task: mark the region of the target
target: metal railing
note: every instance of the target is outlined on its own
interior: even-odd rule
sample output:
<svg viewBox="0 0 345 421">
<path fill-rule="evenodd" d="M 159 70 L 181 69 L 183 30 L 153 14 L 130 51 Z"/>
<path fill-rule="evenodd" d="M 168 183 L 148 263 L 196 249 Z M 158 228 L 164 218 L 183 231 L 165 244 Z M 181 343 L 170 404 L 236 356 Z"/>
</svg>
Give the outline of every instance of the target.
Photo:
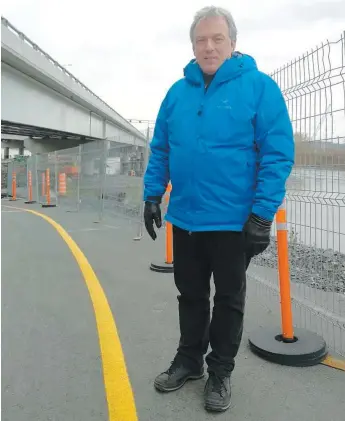
<svg viewBox="0 0 345 421">
<path fill-rule="evenodd" d="M 287 184 L 287 210 L 290 240 L 289 245 L 290 264 L 295 322 L 296 326 L 308 328 L 323 335 L 330 347 L 345 356 L 345 31 L 338 41 L 325 43 L 279 69 L 272 75 L 283 91 L 294 128 L 295 144 L 295 165 Z M 267 295 L 277 303 L 277 252 L 274 226 L 271 246 L 254 261 L 257 267 L 249 272 L 264 284 L 267 294 L 267 286 L 271 292 Z"/>
</svg>

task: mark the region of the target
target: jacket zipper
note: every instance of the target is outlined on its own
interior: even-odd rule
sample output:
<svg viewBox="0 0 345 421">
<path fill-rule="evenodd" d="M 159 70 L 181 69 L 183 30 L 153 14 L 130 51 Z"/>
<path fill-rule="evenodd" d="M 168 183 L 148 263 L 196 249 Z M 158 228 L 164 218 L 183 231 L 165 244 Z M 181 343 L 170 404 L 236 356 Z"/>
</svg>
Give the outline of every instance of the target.
<svg viewBox="0 0 345 421">
<path fill-rule="evenodd" d="M 198 117 L 202 119 L 203 110 L 206 97 L 210 89 L 210 85 L 211 85 L 213 81 L 214 84 L 214 77 L 207 86 L 203 83 L 202 86 L 203 92 L 202 99 L 198 112 Z M 192 184 L 191 182 L 192 188 L 195 184 L 195 160 L 193 160 L 192 177 Z M 194 194 L 193 194 L 190 202 L 191 204 L 191 208 L 193 208 L 193 204 L 195 203 Z M 199 141 L 199 135 L 198 133 L 196 141 L 198 147 Z M 190 229 L 188 233 L 191 237 L 192 232 Z M 193 225 L 193 218 L 191 221 L 191 225 Z M 195 187 L 193 190 L 195 191 Z"/>
</svg>

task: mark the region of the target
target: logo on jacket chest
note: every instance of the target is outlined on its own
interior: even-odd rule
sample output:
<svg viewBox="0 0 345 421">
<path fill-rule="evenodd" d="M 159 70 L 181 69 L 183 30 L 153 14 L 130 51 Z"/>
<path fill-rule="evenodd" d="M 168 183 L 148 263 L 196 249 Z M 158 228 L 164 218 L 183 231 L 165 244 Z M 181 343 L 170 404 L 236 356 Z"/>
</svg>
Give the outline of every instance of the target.
<svg viewBox="0 0 345 421">
<path fill-rule="evenodd" d="M 216 107 L 219 109 L 226 109 L 231 110 L 232 108 L 231 104 L 230 104 L 228 99 L 222 99 L 224 100 L 220 100 L 220 103 L 219 101 Z"/>
</svg>

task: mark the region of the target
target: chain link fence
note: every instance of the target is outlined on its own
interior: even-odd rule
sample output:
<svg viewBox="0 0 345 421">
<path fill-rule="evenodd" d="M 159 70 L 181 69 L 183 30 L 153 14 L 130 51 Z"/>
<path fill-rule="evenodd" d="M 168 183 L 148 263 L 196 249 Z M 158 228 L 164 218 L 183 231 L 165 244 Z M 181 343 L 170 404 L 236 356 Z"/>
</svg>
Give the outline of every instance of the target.
<svg viewBox="0 0 345 421">
<path fill-rule="evenodd" d="M 294 129 L 295 143 L 295 165 L 287 184 L 287 210 L 289 233 L 290 274 L 291 274 L 295 324 L 299 327 L 304 327 L 321 334 L 332 348 L 340 354 L 345 356 L 345 41 L 344 32 L 338 41 L 324 43 L 273 73 L 273 77 L 280 86 L 285 97 Z M 255 268 L 249 272 L 260 281 L 259 289 L 264 286 L 263 296 L 271 298 L 277 304 L 279 300 L 277 278 L 277 249 L 275 231 L 273 226 L 271 245 L 264 253 L 254 260 Z"/>
</svg>

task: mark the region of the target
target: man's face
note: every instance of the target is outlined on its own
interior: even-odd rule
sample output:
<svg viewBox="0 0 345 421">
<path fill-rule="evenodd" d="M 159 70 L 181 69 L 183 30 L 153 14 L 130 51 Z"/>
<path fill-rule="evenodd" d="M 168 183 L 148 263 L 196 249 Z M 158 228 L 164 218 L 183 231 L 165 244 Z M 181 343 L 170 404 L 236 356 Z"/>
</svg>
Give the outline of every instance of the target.
<svg viewBox="0 0 345 421">
<path fill-rule="evenodd" d="M 231 55 L 235 47 L 235 43 L 231 41 L 229 34 L 229 29 L 226 20 L 220 16 L 215 17 L 211 17 L 203 19 L 195 26 L 194 37 L 193 50 L 197 61 L 204 73 L 209 74 L 214 74 L 227 58 L 231 57 Z"/>
</svg>

